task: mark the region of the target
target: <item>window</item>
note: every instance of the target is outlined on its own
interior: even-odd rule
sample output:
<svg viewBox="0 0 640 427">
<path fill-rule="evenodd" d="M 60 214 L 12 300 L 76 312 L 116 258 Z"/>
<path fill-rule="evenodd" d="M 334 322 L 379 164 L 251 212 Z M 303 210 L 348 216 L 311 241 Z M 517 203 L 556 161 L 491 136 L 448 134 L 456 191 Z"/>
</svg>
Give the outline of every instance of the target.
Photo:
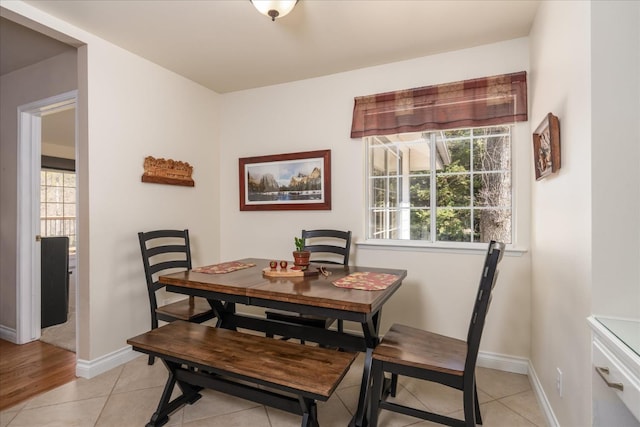
<svg viewBox="0 0 640 427">
<path fill-rule="evenodd" d="M 354 103 L 351 138 L 364 138 L 367 155 L 367 238 L 375 240 L 443 243 L 447 242 L 468 245 L 496 240 L 512 244 L 514 239 L 512 184 L 512 136 L 517 122 L 528 121 L 526 71 L 356 97 Z"/>
<path fill-rule="evenodd" d="M 41 190 L 40 199 L 41 235 L 46 237 L 53 236 L 69 236 L 69 241 L 70 251 L 75 253 L 76 241 L 76 176 L 75 172 L 42 169 L 41 172 Z"/>
<path fill-rule="evenodd" d="M 511 131 L 511 127 L 505 125 L 449 130 L 408 133 L 365 137 L 367 156 L 367 209 L 367 239 L 408 240 L 434 243 L 444 242 L 486 243 L 493 239 L 507 243 L 512 243 Z"/>
</svg>

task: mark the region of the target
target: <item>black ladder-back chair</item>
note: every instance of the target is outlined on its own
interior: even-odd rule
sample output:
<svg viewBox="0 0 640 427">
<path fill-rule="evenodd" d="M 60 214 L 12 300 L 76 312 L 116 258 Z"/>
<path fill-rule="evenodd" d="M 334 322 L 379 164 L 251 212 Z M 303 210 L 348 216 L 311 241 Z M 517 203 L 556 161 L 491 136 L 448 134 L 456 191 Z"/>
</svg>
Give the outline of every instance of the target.
<svg viewBox="0 0 640 427">
<path fill-rule="evenodd" d="M 301 236 L 305 242 L 304 249 L 311 252 L 310 262 L 315 263 L 330 264 L 347 266 L 349 261 L 351 238 L 351 231 L 332 230 L 324 229 L 316 230 L 302 230 Z M 267 310 L 266 315 L 268 319 L 272 319 L 321 328 L 328 328 L 336 321 L 332 318 L 326 318 L 318 316 L 303 315 L 282 311 L 277 311 Z M 343 322 L 340 318 L 338 321 L 338 331 L 343 332 Z"/>
<path fill-rule="evenodd" d="M 371 399 L 371 417 L 369 425 L 373 427 L 377 426 L 379 411 L 383 409 L 451 426 L 474 426 L 482 423 L 475 379 L 475 371 L 478 352 L 487 312 L 490 304 L 492 291 L 497 277 L 497 266 L 504 254 L 504 244 L 491 240 L 484 264 L 466 341 L 453 338 L 398 324 L 393 325 L 373 352 L 372 372 L 373 384 Z M 395 395 L 397 376 L 402 375 L 442 384 L 463 391 L 464 421 L 439 414 L 408 407 L 397 403 L 388 402 L 386 397 Z M 391 381 L 385 378 L 385 372 L 392 373 Z"/>
<path fill-rule="evenodd" d="M 177 320 L 182 320 L 199 323 L 209 320 L 216 316 L 206 299 L 196 297 L 192 297 L 158 307 L 156 292 L 166 286 L 158 281 L 158 276 L 182 270 L 190 270 L 192 265 L 189 236 L 188 230 L 156 230 L 158 231 L 142 232 L 138 233 L 150 304 L 151 322 L 151 329 L 157 329 L 159 321 L 171 322 Z M 149 360 L 150 365 L 154 363 L 154 357 L 150 355 Z"/>
</svg>

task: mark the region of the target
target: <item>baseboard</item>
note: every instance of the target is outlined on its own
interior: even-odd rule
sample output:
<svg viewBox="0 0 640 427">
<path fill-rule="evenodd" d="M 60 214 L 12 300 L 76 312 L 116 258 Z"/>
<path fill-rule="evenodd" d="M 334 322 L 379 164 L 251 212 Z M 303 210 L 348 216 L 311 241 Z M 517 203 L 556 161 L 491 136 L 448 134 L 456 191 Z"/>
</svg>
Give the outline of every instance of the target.
<svg viewBox="0 0 640 427">
<path fill-rule="evenodd" d="M 528 375 L 533 391 L 537 398 L 546 420 L 549 427 L 559 427 L 560 425 L 558 421 L 548 400 L 546 395 L 533 366 L 529 360 L 529 370 Z"/>
<path fill-rule="evenodd" d="M 525 358 L 513 356 L 509 356 L 495 353 L 485 352 L 479 352 L 476 366 L 494 369 L 507 372 L 522 374 L 527 375 L 529 368 L 529 360 Z"/>
<path fill-rule="evenodd" d="M 514 373 L 523 374 L 527 375 L 533 391 L 543 412 L 545 418 L 549 427 L 559 427 L 559 423 L 553 411 L 533 366 L 530 360 L 525 358 L 485 352 L 479 352 L 477 366 L 499 370 Z"/>
<path fill-rule="evenodd" d="M 76 365 L 76 376 L 89 379 L 108 371 L 118 366 L 126 363 L 140 356 L 140 353 L 133 351 L 131 346 L 127 346 L 113 352 L 93 360 L 86 360 L 78 359 Z"/>
<path fill-rule="evenodd" d="M 127 346 L 113 352 L 93 360 L 86 360 L 78 359 L 76 363 L 76 376 L 89 379 L 108 371 L 118 366 L 126 363 L 140 356 L 141 354 L 132 350 L 131 346 Z M 15 329 L 9 328 L 0 324 L 0 338 L 13 343 L 17 343 L 17 333 Z"/>
<path fill-rule="evenodd" d="M 12 343 L 17 343 L 17 333 L 15 328 L 10 328 L 3 325 L 0 325 L 0 339 L 11 342 Z"/>
</svg>

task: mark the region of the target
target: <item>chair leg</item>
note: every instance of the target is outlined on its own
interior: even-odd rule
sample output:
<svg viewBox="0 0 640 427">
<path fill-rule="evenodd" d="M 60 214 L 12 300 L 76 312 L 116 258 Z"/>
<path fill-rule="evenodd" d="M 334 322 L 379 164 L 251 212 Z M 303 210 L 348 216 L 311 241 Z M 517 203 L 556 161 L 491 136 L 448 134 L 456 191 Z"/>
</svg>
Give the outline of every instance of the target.
<svg viewBox="0 0 640 427">
<path fill-rule="evenodd" d="M 475 402 L 477 401 L 476 396 L 477 398 L 476 392 L 475 383 L 465 385 L 463 392 L 464 423 L 468 427 L 476 427 L 475 417 L 477 405 Z"/>
<path fill-rule="evenodd" d="M 339 332 L 343 332 L 344 330 L 344 321 L 342 319 L 338 319 L 337 329 Z"/>
<path fill-rule="evenodd" d="M 478 398 L 477 387 L 474 383 L 474 396 L 475 416 L 475 420 L 476 424 L 483 425 L 482 420 L 479 403 Z"/>
<path fill-rule="evenodd" d="M 152 307 L 151 314 L 151 330 L 156 329 L 159 327 L 159 323 L 157 317 L 153 308 Z M 155 361 L 155 357 L 150 355 L 149 356 L 148 361 L 148 365 L 153 365 Z"/>
<path fill-rule="evenodd" d="M 398 375 L 394 373 L 391 378 L 390 394 L 392 397 L 396 397 L 398 380 Z"/>
</svg>

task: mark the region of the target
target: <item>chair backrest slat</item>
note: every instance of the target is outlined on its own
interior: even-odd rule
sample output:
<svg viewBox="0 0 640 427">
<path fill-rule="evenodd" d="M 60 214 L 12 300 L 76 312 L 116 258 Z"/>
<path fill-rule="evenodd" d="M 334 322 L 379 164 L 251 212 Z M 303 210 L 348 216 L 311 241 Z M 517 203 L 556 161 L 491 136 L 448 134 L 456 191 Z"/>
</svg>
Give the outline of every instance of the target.
<svg viewBox="0 0 640 427">
<path fill-rule="evenodd" d="M 475 369 L 476 361 L 485 321 L 488 310 L 492 297 L 492 293 L 497 277 L 497 267 L 503 256 L 505 245 L 499 242 L 491 241 L 485 258 L 480 281 L 467 336 L 467 354 L 465 366 L 465 375 L 472 375 Z"/>
<path fill-rule="evenodd" d="M 185 261 L 186 259 L 186 254 L 187 250 L 185 245 L 164 245 L 162 246 L 152 247 L 147 249 L 147 256 L 152 257 L 154 256 L 168 253 L 185 254 Z"/>
<path fill-rule="evenodd" d="M 350 252 L 351 240 L 351 231 L 347 231 L 322 229 L 316 230 L 302 230 L 301 236 L 305 241 L 305 249 L 312 253 L 311 261 L 320 262 L 344 265 L 348 265 Z M 337 256 L 333 259 L 326 256 L 332 254 Z"/>
<path fill-rule="evenodd" d="M 153 275 L 157 273 L 161 273 L 167 270 L 180 268 L 181 269 L 189 269 L 189 265 L 186 260 L 173 260 L 171 261 L 165 261 L 149 266 L 149 272 Z"/>
</svg>

